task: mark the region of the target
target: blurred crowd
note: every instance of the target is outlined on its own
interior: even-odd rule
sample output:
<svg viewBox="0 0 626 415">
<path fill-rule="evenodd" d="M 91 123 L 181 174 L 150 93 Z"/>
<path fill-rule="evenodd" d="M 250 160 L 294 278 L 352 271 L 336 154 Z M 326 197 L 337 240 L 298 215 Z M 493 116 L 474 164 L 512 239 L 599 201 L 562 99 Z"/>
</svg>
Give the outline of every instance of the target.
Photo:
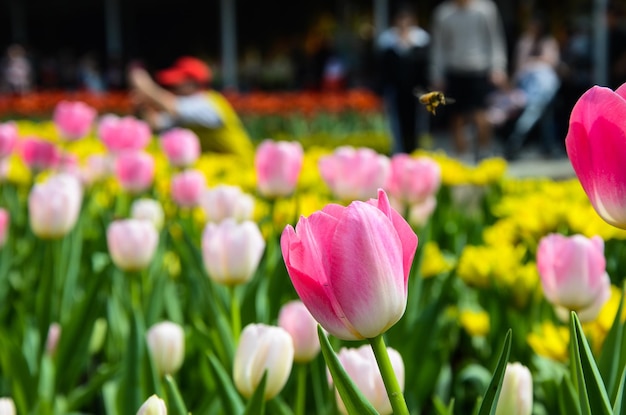
<svg viewBox="0 0 626 415">
<path fill-rule="evenodd" d="M 556 138 L 564 135 L 569 112 L 577 98 L 591 85 L 593 67 L 591 18 L 584 16 L 553 28 L 551 17 L 532 10 L 522 18 L 523 25 L 514 39 L 503 23 L 493 0 L 445 0 L 428 16 L 418 16 L 409 4 L 398 5 L 393 12 L 392 26 L 376 35 L 372 23 L 347 28 L 336 24 L 331 18 L 321 19 L 303 35 L 275 40 L 273 46 L 263 51 L 255 47 L 244 47 L 239 60 L 239 89 L 244 92 L 258 90 L 312 90 L 333 91 L 356 87 L 372 89 L 384 99 L 394 140 L 394 152 L 410 152 L 421 145 L 421 140 L 443 122 L 451 127 L 454 151 L 460 158 L 472 151 L 481 158 L 493 152 L 493 135 L 502 138 L 504 153 L 508 158 L 515 158 L 529 137 L 537 137 L 547 157 L 559 157 L 562 150 Z M 97 93 L 128 88 L 127 69 L 132 60 L 115 57 L 103 61 L 93 52 L 78 56 L 65 48 L 53 56 L 37 56 L 20 45 L 15 44 L 8 47 L 0 63 L 0 93 L 20 94 L 45 89 L 85 90 Z M 608 8 L 608 86 L 615 89 L 626 80 L 626 15 L 622 3 L 611 3 Z M 448 102 L 425 103 L 424 93 L 434 90 L 442 91 Z M 213 70 L 213 88 L 220 89 L 220 65 L 217 59 L 208 62 Z M 469 149 L 468 132 L 476 137 L 473 150 Z"/>
</svg>

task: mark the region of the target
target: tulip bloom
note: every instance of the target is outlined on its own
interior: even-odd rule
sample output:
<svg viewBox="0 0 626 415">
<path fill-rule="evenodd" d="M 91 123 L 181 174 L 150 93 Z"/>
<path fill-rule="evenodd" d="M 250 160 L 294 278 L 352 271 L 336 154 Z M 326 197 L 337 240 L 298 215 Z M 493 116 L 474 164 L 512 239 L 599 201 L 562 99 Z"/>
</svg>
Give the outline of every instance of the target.
<svg viewBox="0 0 626 415">
<path fill-rule="evenodd" d="M 17 411 L 13 400 L 12 399 L 7 397 L 2 397 L 4 398 L 0 398 L 0 415 L 16 415 Z"/>
<path fill-rule="evenodd" d="M 4 246 L 8 238 L 10 223 L 10 215 L 8 211 L 4 208 L 0 208 L 0 249 Z"/>
<path fill-rule="evenodd" d="M 147 331 L 147 344 L 157 371 L 162 375 L 173 374 L 179 370 L 183 363 L 185 349 L 184 336 L 184 332 L 181 326 L 172 322 L 166 321 L 154 325 Z"/>
<path fill-rule="evenodd" d="M 121 117 L 109 114 L 101 118 L 98 127 L 98 136 L 111 153 L 118 153 L 128 150 L 142 150 L 149 144 L 151 137 L 151 131 L 148 124 L 131 116 Z"/>
<path fill-rule="evenodd" d="M 167 415 L 167 408 L 164 401 L 156 395 L 152 395 L 151 397 L 146 400 L 142 406 L 138 409 L 137 415 Z"/>
<path fill-rule="evenodd" d="M 62 137 L 70 142 L 82 138 L 88 134 L 92 126 L 97 114 L 96 110 L 83 102 L 60 101 L 56 106 L 53 115 L 53 120 Z"/>
<path fill-rule="evenodd" d="M 369 345 L 364 345 L 358 348 L 342 348 L 339 352 L 337 356 L 343 367 L 349 376 L 364 396 L 376 410 L 380 415 L 390 415 L 393 411 L 374 353 Z M 400 388 L 404 390 L 404 381 L 405 373 L 404 364 L 401 355 L 395 350 L 391 348 L 387 348 L 388 355 L 394 372 L 398 381 Z M 339 411 L 343 414 L 348 413 L 337 391 L 336 396 Z"/>
<path fill-rule="evenodd" d="M 317 322 L 313 317 L 304 304 L 300 301 L 294 300 L 283 305 L 279 313 L 278 321 L 278 325 L 287 331 L 292 337 L 294 348 L 294 361 L 300 363 L 305 363 L 313 360 L 320 350 L 320 345 L 317 330 Z"/>
<path fill-rule="evenodd" d="M 605 268 L 606 262 L 604 255 L 604 242 L 600 237 L 596 236 L 590 239 L 582 235 L 576 235 L 569 237 L 558 234 L 551 234 L 541 239 L 537 251 L 537 265 L 546 299 L 555 306 L 556 314 L 564 321 L 569 321 L 569 311 L 576 311 L 581 322 L 593 321 L 604 304 L 610 298 L 610 280 Z"/>
<path fill-rule="evenodd" d="M 61 157 L 61 153 L 54 143 L 34 137 L 30 137 L 24 139 L 18 143 L 18 152 L 24 162 L 29 168 L 32 171 L 37 172 L 56 167 L 59 162 Z"/>
<path fill-rule="evenodd" d="M 626 163 L 626 128 L 623 123 L 626 116 L 626 83 L 614 92 L 608 88 L 595 86 L 583 94 L 572 109 L 567 136 L 565 141 L 568 156 L 582 186 L 596 211 L 607 223 L 626 230 L 626 171 L 623 167 Z"/>
<path fill-rule="evenodd" d="M 292 339 L 288 332 L 279 327 L 268 326 L 263 324 L 250 324 L 243 329 L 235 355 L 233 371 L 234 383 L 240 393 L 247 398 L 251 397 L 261 381 L 263 374 L 267 370 L 267 378 L 264 399 L 269 400 L 278 394 L 287 382 L 292 368 L 294 352 Z"/>
<path fill-rule="evenodd" d="M 55 322 L 50 325 L 47 336 L 46 343 L 46 353 L 50 356 L 55 356 L 61 334 L 61 328 L 60 324 Z"/>
<path fill-rule="evenodd" d="M 218 224 L 208 223 L 203 231 L 202 242 L 202 253 L 205 266 L 210 277 L 217 282 L 226 285 L 236 285 L 245 283 L 251 279 L 257 268 L 265 248 L 265 242 L 257 224 L 251 221 L 245 221 L 240 224 L 229 218 Z"/>
<path fill-rule="evenodd" d="M 257 175 L 257 184 L 259 191 L 263 196 L 270 197 L 282 197 L 290 195 L 295 189 L 302 166 L 304 155 L 303 148 L 299 142 L 275 141 L 266 139 L 258 146 L 255 156 L 255 167 Z"/>
<path fill-rule="evenodd" d="M 134 201 L 131 206 L 131 212 L 130 214 L 131 218 L 147 220 L 153 224 L 158 231 L 163 227 L 164 219 L 164 212 L 162 206 L 157 200 L 146 198 L 142 198 Z"/>
<path fill-rule="evenodd" d="M 404 313 L 406 307 L 408 277 L 417 246 L 417 236 L 400 214 L 391 208 L 386 193 L 380 189 L 379 198 L 365 202 L 355 201 L 347 207 L 332 204 L 306 218 L 302 217 L 294 228 L 288 225 L 281 235 L 281 247 L 284 260 L 293 285 L 301 299 L 315 318 L 328 332 L 341 339 L 356 340 L 375 337 L 383 333 L 397 322 Z"/>
<path fill-rule="evenodd" d="M 501 391 L 497 404 L 495 415 L 531 415 L 533 403 L 533 389 L 532 376 L 530 370 L 526 367 L 519 363 L 509 363 L 506 368 Z"/>
<path fill-rule="evenodd" d="M 131 193 L 140 193 L 148 189 L 153 183 L 155 171 L 155 163 L 153 157 L 148 153 L 141 151 L 129 151 L 121 154 L 117 157 L 115 165 L 115 172 L 118 180 L 123 189 Z"/>
<path fill-rule="evenodd" d="M 150 263 L 156 251 L 158 243 L 159 237 L 156 229 L 152 223 L 146 220 L 134 219 L 126 219 L 112 222 L 107 229 L 107 241 L 109 252 L 113 261 L 118 268 L 125 271 L 138 271 L 146 268 Z"/>
<path fill-rule="evenodd" d="M 47 181 L 35 184 L 29 193 L 28 204 L 30 225 L 34 234 L 41 238 L 52 239 L 59 238 L 65 235 L 73 228 L 77 221 L 80 212 L 82 199 L 82 188 L 80 182 L 75 176 L 64 173 L 60 173 L 50 177 Z"/>
<path fill-rule="evenodd" d="M 16 124 L 13 122 L 7 122 L 5 123 L 0 123 L 0 159 L 7 157 L 11 154 L 18 140 L 18 130 Z"/>
<path fill-rule="evenodd" d="M 92 154 L 87 158 L 86 163 L 81 169 L 81 176 L 84 183 L 90 185 L 106 178 L 112 175 L 114 171 L 114 160 L 107 154 Z"/>
<path fill-rule="evenodd" d="M 205 190 L 200 199 L 200 204 L 209 222 L 220 222 L 227 218 L 232 218 L 239 222 L 252 219 L 254 208 L 254 198 L 250 195 L 243 192 L 240 187 L 228 185 L 218 185 L 218 186 Z"/>
<path fill-rule="evenodd" d="M 206 179 L 203 173 L 198 170 L 187 170 L 173 175 L 171 182 L 171 194 L 174 201 L 181 207 L 194 207 L 198 205 L 203 192 L 206 188 Z"/>
<path fill-rule="evenodd" d="M 168 159 L 171 165 L 178 167 L 187 167 L 193 165 L 199 157 L 201 149 L 198 136 L 192 130 L 181 128 L 174 128 L 163 134 L 160 139 L 161 147 Z"/>
<path fill-rule="evenodd" d="M 386 187 L 387 191 L 391 197 L 406 205 L 412 205 L 421 203 L 436 194 L 441 184 L 441 169 L 438 163 L 431 159 L 426 157 L 413 157 L 407 154 L 396 154 L 391 159 L 391 170 Z"/>
<path fill-rule="evenodd" d="M 345 201 L 358 200 L 365 200 L 375 197 L 379 188 L 383 188 L 387 180 L 390 170 L 390 161 L 388 157 L 379 154 L 368 148 L 354 148 L 345 146 L 337 148 L 332 155 L 322 157 L 319 161 L 319 169 L 323 179 L 335 196 Z"/>
</svg>

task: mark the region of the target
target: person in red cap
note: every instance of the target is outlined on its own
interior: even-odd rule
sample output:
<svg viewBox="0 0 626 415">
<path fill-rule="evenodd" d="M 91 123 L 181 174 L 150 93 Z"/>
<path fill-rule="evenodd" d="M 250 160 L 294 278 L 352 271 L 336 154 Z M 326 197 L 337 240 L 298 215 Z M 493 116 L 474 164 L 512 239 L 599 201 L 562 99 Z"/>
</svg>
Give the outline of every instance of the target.
<svg viewBox="0 0 626 415">
<path fill-rule="evenodd" d="M 251 160 L 254 153 L 254 147 L 239 118 L 229 102 L 219 92 L 207 88 L 212 78 L 212 74 L 207 64 L 197 58 L 187 56 L 177 59 L 173 66 L 156 73 L 156 83 L 146 70 L 137 67 L 130 70 L 129 77 L 133 97 L 137 104 L 141 115 L 158 133 L 174 127 L 182 127 L 191 129 L 199 136 L 203 152 L 214 152 L 232 154 Z"/>
</svg>

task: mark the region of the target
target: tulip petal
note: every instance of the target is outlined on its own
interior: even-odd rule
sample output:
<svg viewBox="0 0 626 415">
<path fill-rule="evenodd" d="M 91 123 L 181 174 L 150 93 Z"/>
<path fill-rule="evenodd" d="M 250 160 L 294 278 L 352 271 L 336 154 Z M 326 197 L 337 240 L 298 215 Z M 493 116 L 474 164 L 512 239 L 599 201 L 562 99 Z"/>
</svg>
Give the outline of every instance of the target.
<svg viewBox="0 0 626 415">
<path fill-rule="evenodd" d="M 406 291 L 403 270 L 402 244 L 390 221 L 382 211 L 366 203 L 354 202 L 346 209 L 336 229 L 330 254 L 330 271 L 328 275 L 333 293 L 342 307 L 346 317 L 363 337 L 368 338 L 374 337 L 382 333 L 400 319 L 406 306 Z"/>
</svg>

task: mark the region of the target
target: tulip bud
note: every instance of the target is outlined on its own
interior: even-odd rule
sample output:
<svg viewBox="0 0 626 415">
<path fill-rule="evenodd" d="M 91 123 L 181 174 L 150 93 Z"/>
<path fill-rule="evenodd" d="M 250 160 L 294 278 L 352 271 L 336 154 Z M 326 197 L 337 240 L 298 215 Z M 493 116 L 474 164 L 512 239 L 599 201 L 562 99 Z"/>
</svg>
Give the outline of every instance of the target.
<svg viewBox="0 0 626 415">
<path fill-rule="evenodd" d="M 10 223 L 10 215 L 8 211 L 4 208 L 0 208 L 0 249 L 4 246 L 8 238 Z"/>
<path fill-rule="evenodd" d="M 16 409 L 14 402 L 11 398 L 3 397 L 5 398 L 0 398 L 0 415 L 16 415 L 17 412 Z"/>
<path fill-rule="evenodd" d="M 499 398 L 497 403 L 495 415 L 529 415 L 532 413 L 533 399 L 533 386 L 531 373 L 528 368 L 519 363 L 509 363 L 507 365 Z"/>
<path fill-rule="evenodd" d="M 127 151 L 118 155 L 115 164 L 115 172 L 119 182 L 123 189 L 131 193 L 139 193 L 145 191 L 152 185 L 155 172 L 155 163 L 153 157 L 147 153 L 140 151 Z"/>
<path fill-rule="evenodd" d="M 175 128 L 168 131 L 161 136 L 161 146 L 169 161 L 174 167 L 184 167 L 191 166 L 199 157 L 201 148 L 198 136 L 192 130 L 180 128 Z"/>
<path fill-rule="evenodd" d="M 247 398 L 251 397 L 261 381 L 263 375 L 267 370 L 267 376 L 265 394 L 265 400 L 271 399 L 280 392 L 288 380 L 292 367 L 294 352 L 292 339 L 288 332 L 279 327 L 268 326 L 263 324 L 250 324 L 243 329 L 236 352 L 233 371 L 234 382 L 239 392 Z"/>
<path fill-rule="evenodd" d="M 142 219 L 150 222 L 159 230 L 163 227 L 164 219 L 164 212 L 162 206 L 157 200 L 146 198 L 141 198 L 134 201 L 131 206 L 130 216 L 134 219 Z"/>
<path fill-rule="evenodd" d="M 49 328 L 46 341 L 46 353 L 50 356 L 55 356 L 58 344 L 61 334 L 61 327 L 59 323 L 52 323 Z"/>
<path fill-rule="evenodd" d="M 319 168 L 321 176 L 336 197 L 344 201 L 363 200 L 376 197 L 377 190 L 385 185 L 390 171 L 390 161 L 388 157 L 379 154 L 369 148 L 355 148 L 344 146 L 337 148 L 332 155 L 322 157 L 319 161 Z"/>
<path fill-rule="evenodd" d="M 295 300 L 285 304 L 280 310 L 278 320 L 278 325 L 287 331 L 292 337 L 294 348 L 294 361 L 300 363 L 305 363 L 313 360 L 320 350 L 320 346 L 317 331 L 317 322 L 310 313 L 302 301 Z"/>
<path fill-rule="evenodd" d="M 82 199 L 82 186 L 75 176 L 63 173 L 52 176 L 45 182 L 35 184 L 30 192 L 28 200 L 29 217 L 31 228 L 34 234 L 41 238 L 53 239 L 63 237 L 75 226 L 80 212 Z"/>
<path fill-rule="evenodd" d="M 17 143 L 18 139 L 18 132 L 17 125 L 13 122 L 8 122 L 4 123 L 0 123 L 0 160 L 10 155 Z"/>
<path fill-rule="evenodd" d="M 165 321 L 154 325 L 147 331 L 147 343 L 157 371 L 162 375 L 173 374 L 179 370 L 183 363 L 185 350 L 184 337 L 184 332 L 181 326 L 172 322 Z"/>
<path fill-rule="evenodd" d="M 204 230 L 202 238 L 202 249 L 204 264 L 210 277 L 217 282 L 226 285 L 236 285 L 245 283 L 251 279 L 257 268 L 265 248 L 265 242 L 257 224 L 251 221 L 245 221 L 237 224 L 233 219 L 229 218 L 218 224 L 208 223 Z"/>
<path fill-rule="evenodd" d="M 181 207 L 194 207 L 198 205 L 202 194 L 206 187 L 206 179 L 203 173 L 197 170 L 187 170 L 173 176 L 171 182 L 171 194 L 174 201 Z"/>
<path fill-rule="evenodd" d="M 138 271 L 147 267 L 150 263 L 155 253 L 158 244 L 159 236 L 156 229 L 152 223 L 146 220 L 134 219 L 128 219 L 114 221 L 108 226 L 107 233 L 107 241 L 109 252 L 113 261 L 118 268 L 125 271 Z"/>
<path fill-rule="evenodd" d="M 204 211 L 209 222 L 214 222 L 218 223 L 227 218 L 232 218 L 238 222 L 252 219 L 254 208 L 254 198 L 250 195 L 243 192 L 238 186 L 223 185 L 219 185 L 215 187 L 205 190 L 200 199 L 200 205 Z"/>
<path fill-rule="evenodd" d="M 272 140 L 266 139 L 257 147 L 255 158 L 255 166 L 257 177 L 259 192 L 266 197 L 280 197 L 290 195 L 294 191 L 302 167 L 304 154 L 301 144 L 295 141 L 291 142 L 284 141 L 276 142 Z"/>
<path fill-rule="evenodd" d="M 576 235 L 569 237 L 558 234 L 551 234 L 541 239 L 537 251 L 537 266 L 546 299 L 554 306 L 558 317 L 564 321 L 569 321 L 570 311 L 576 311 L 581 322 L 586 322 L 594 320 L 602 307 L 610 296 L 610 279 L 606 271 L 606 261 L 604 255 L 604 242 L 600 237 L 596 236 L 590 239 L 582 235 Z"/>
<path fill-rule="evenodd" d="M 83 102 L 77 102 L 61 101 L 56 105 L 53 115 L 53 120 L 62 137 L 69 141 L 77 140 L 87 135 L 91 128 L 97 114 L 96 110 Z"/>
<path fill-rule="evenodd" d="M 407 154 L 396 154 L 391 159 L 391 170 L 386 187 L 391 198 L 395 199 L 404 205 L 414 205 L 422 203 L 436 194 L 440 186 L 441 180 L 441 169 L 438 163 L 431 159 L 426 157 L 413 157 Z"/>
<path fill-rule="evenodd" d="M 148 124 L 131 116 L 121 117 L 110 114 L 108 114 L 101 118 L 98 127 L 98 135 L 102 141 L 111 153 L 118 153 L 129 150 L 137 151 L 142 150 L 147 146 L 151 138 L 151 132 Z"/>
<path fill-rule="evenodd" d="M 343 367 L 349 376 L 368 401 L 376 410 L 380 415 L 389 415 L 393 412 L 378 365 L 371 347 L 368 345 L 364 345 L 358 348 L 342 348 L 339 352 L 337 356 Z M 401 389 L 404 389 L 404 381 L 405 373 L 404 364 L 401 355 L 395 350 L 391 348 L 387 348 L 387 350 L 391 364 Z M 348 413 L 338 393 L 336 393 L 336 397 L 338 405 L 338 409 L 344 414 Z"/>
<path fill-rule="evenodd" d="M 167 415 L 167 408 L 164 401 L 156 395 L 152 395 L 148 400 L 146 400 L 142 406 L 138 409 L 137 415 Z"/>
</svg>

